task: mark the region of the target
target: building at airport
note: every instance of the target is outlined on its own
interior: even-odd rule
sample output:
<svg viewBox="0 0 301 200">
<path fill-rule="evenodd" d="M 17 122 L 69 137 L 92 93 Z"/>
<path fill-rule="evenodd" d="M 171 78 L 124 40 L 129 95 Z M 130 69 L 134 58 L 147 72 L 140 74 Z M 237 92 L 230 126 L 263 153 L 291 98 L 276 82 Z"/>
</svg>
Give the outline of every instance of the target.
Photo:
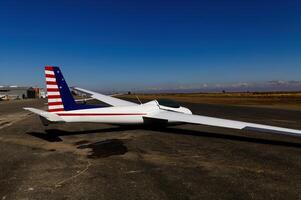
<svg viewBox="0 0 301 200">
<path fill-rule="evenodd" d="M 28 87 L 10 86 L 0 86 L 0 99 L 5 100 L 21 99 L 34 98 L 44 98 L 45 95 L 43 94 L 45 93 L 43 89 L 39 88 Z"/>
</svg>

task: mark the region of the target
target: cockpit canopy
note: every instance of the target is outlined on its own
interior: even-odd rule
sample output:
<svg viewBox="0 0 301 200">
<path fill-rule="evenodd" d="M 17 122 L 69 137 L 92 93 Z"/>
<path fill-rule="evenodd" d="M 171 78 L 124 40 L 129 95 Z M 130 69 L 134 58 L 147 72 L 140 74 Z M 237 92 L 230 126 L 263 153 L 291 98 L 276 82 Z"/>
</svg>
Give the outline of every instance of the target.
<svg viewBox="0 0 301 200">
<path fill-rule="evenodd" d="M 172 100 L 166 99 L 159 99 L 156 101 L 160 104 L 159 105 L 172 108 L 179 108 L 182 106 L 178 105 L 180 104 Z"/>
</svg>

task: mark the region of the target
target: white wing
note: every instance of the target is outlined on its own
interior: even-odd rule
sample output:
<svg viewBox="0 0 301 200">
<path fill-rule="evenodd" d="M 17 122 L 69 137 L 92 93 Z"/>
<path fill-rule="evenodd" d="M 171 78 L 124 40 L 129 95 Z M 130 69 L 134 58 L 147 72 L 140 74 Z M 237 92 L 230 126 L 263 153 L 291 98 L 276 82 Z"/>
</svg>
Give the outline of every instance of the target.
<svg viewBox="0 0 301 200">
<path fill-rule="evenodd" d="M 236 129 L 252 130 L 257 131 L 276 133 L 280 134 L 293 135 L 301 136 L 301 130 L 299 130 L 284 128 L 273 126 L 259 124 L 237 121 L 224 119 L 204 116 L 196 115 L 185 114 L 167 111 L 161 111 L 151 116 L 150 117 L 150 118 L 157 119 L 172 121 L 189 123 L 220 127 Z"/>
<path fill-rule="evenodd" d="M 129 106 L 138 105 L 135 103 L 123 100 L 110 96 L 105 95 L 91 91 L 84 89 L 75 87 L 73 90 L 82 92 L 83 93 L 88 94 L 90 97 L 98 100 L 113 106 Z"/>
</svg>

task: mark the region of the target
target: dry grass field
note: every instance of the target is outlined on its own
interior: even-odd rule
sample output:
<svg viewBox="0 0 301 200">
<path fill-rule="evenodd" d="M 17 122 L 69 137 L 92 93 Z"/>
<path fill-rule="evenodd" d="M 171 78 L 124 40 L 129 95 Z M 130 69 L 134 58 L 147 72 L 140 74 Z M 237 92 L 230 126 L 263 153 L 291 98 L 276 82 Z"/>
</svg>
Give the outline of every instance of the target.
<svg viewBox="0 0 301 200">
<path fill-rule="evenodd" d="M 156 99 L 161 98 L 165 98 L 170 99 L 181 102 L 192 103 L 212 104 L 225 105 L 248 106 L 263 107 L 284 109 L 301 110 L 301 92 L 272 92 L 270 93 L 202 93 L 180 94 L 136 94 L 140 99 L 144 101 Z M 123 95 L 122 98 L 132 99 L 136 99 L 136 95 Z"/>
</svg>

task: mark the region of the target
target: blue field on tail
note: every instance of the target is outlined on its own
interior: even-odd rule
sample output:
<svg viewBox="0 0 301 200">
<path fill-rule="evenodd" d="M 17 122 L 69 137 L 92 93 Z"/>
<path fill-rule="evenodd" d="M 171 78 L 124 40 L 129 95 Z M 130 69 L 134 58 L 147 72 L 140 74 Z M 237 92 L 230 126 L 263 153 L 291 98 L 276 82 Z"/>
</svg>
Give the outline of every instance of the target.
<svg viewBox="0 0 301 200">
<path fill-rule="evenodd" d="M 54 75 L 55 73 L 56 80 L 60 94 L 61 96 L 65 111 L 75 110 L 86 109 L 99 108 L 100 106 L 89 105 L 79 104 L 76 103 L 69 88 L 63 75 L 59 67 L 53 67 Z"/>
</svg>

